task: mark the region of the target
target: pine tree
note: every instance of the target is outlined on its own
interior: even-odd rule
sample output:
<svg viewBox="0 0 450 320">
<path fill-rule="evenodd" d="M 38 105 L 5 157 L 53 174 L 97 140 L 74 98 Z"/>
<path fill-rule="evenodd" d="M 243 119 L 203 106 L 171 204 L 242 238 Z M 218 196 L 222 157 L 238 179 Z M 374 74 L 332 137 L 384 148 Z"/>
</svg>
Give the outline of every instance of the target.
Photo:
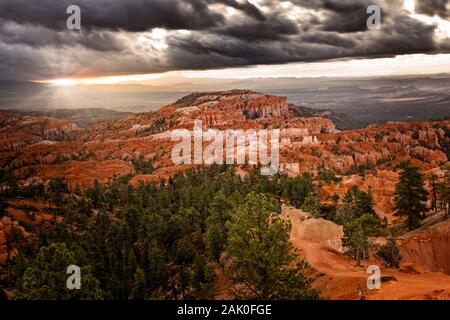
<svg viewBox="0 0 450 320">
<path fill-rule="evenodd" d="M 81 267 L 81 290 L 69 290 L 66 285 L 66 281 L 69 275 L 66 272 L 69 265 L 76 265 L 77 261 L 72 252 L 68 250 L 65 244 L 61 243 L 56 243 L 49 246 L 41 248 L 35 260 L 27 269 L 20 283 L 23 285 L 15 291 L 15 298 L 22 299 L 40 300 L 45 299 L 54 300 L 69 299 L 102 299 L 102 293 L 99 282 L 92 274 L 92 270 L 90 266 Z"/>
<path fill-rule="evenodd" d="M 427 201 L 428 192 L 424 189 L 423 177 L 418 168 L 411 165 L 410 160 L 400 163 L 399 167 L 402 171 L 401 172 L 399 181 L 396 186 L 394 201 L 394 207 L 396 215 L 404 216 L 408 216 L 408 227 L 410 231 L 419 225 L 419 220 L 426 209 L 425 201 Z"/>
<path fill-rule="evenodd" d="M 145 275 L 143 271 L 143 270 L 138 267 L 135 272 L 134 275 L 134 280 L 132 286 L 131 292 L 129 298 L 131 300 L 142 300 L 146 299 L 146 284 Z"/>
<path fill-rule="evenodd" d="M 343 205 L 337 211 L 336 222 L 341 225 L 345 225 L 350 222 L 354 219 L 354 212 L 353 207 L 351 202 L 345 201 L 344 201 Z"/>
<path fill-rule="evenodd" d="M 318 298 L 317 292 L 310 287 L 311 279 L 305 274 L 307 267 L 305 263 L 300 262 L 294 267 L 297 257 L 293 252 L 293 247 L 289 241 L 290 223 L 282 221 L 277 213 L 279 209 L 278 204 L 265 195 L 252 192 L 247 197 L 241 209 L 234 215 L 228 225 L 229 232 L 228 251 L 232 258 L 232 263 L 228 270 L 231 276 L 232 281 L 235 286 L 233 292 L 238 298 L 255 299 L 311 299 Z"/>
<path fill-rule="evenodd" d="M 208 228 L 206 237 L 206 242 L 208 253 L 211 258 L 217 262 L 220 262 L 220 256 L 226 244 L 226 239 L 224 238 L 222 233 L 219 227 L 215 225 L 213 225 Z"/>
<path fill-rule="evenodd" d="M 349 253 L 355 257 L 357 262 L 357 266 L 361 266 L 361 258 L 362 254 L 367 248 L 369 243 L 368 240 L 368 236 L 364 233 L 364 229 L 362 224 L 360 220 L 356 220 L 346 225 L 343 241 L 343 244 L 349 249 Z"/>
<path fill-rule="evenodd" d="M 290 179 L 286 182 L 284 193 L 289 199 L 291 204 L 296 207 L 300 207 L 304 204 L 305 200 L 310 193 L 314 191 L 314 186 L 312 180 L 311 174 L 306 173 L 301 176 Z"/>
<path fill-rule="evenodd" d="M 367 193 L 360 190 L 358 187 L 355 186 L 346 193 L 343 200 L 344 204 L 337 212 L 337 222 L 344 226 L 344 231 L 343 244 L 347 247 L 348 251 L 347 253 L 354 257 L 357 261 L 357 265 L 360 266 L 361 260 L 369 256 L 370 238 L 382 234 L 382 223 L 380 219 L 373 209 L 373 202 L 371 190 Z"/>
<path fill-rule="evenodd" d="M 125 273 L 125 277 L 127 284 L 127 292 L 130 292 L 132 287 L 135 280 L 135 274 L 137 267 L 137 262 L 135 254 L 133 249 L 131 248 L 130 247 L 126 260 Z"/>
<path fill-rule="evenodd" d="M 443 167 L 444 172 L 444 176 L 441 183 L 438 184 L 438 187 L 440 195 L 440 208 L 444 210 L 446 220 L 450 217 L 450 166 L 448 166 L 448 165 Z"/>
<path fill-rule="evenodd" d="M 218 193 L 214 198 L 209 208 L 210 216 L 207 220 L 208 229 L 207 230 L 207 247 L 210 257 L 218 262 L 219 262 L 221 253 L 224 249 L 227 241 L 227 236 L 226 223 L 230 218 L 230 212 L 233 206 L 232 202 L 229 201 L 222 193 Z"/>
<path fill-rule="evenodd" d="M 343 206 L 338 210 L 337 215 L 337 222 L 344 226 L 354 220 L 359 218 L 365 214 L 374 215 L 372 216 L 378 217 L 373 208 L 373 201 L 372 194 L 370 188 L 368 193 L 362 191 L 357 187 L 355 186 L 345 194 L 343 198 Z"/>
<path fill-rule="evenodd" d="M 356 219 L 348 223 L 344 227 L 344 231 L 343 244 L 349 249 L 348 253 L 355 257 L 357 261 L 357 265 L 360 266 L 361 258 L 365 258 L 368 257 L 368 253 L 370 241 L 370 237 L 377 236 L 381 234 L 381 221 L 377 216 L 367 213 Z"/>
<path fill-rule="evenodd" d="M 193 298 L 198 299 L 211 299 L 214 292 L 214 285 L 215 275 L 214 271 L 210 266 L 205 264 L 204 260 L 200 257 L 198 255 L 195 259 L 193 267 L 192 285 L 193 289 Z"/>
<path fill-rule="evenodd" d="M 387 266 L 391 267 L 392 268 L 399 268 L 402 257 L 399 249 L 394 238 L 389 238 L 388 243 L 380 248 L 377 253 L 377 256 L 385 262 Z"/>
<path fill-rule="evenodd" d="M 321 206 L 320 207 L 320 202 L 319 195 L 315 192 L 310 192 L 307 197 L 306 197 L 302 206 L 302 209 L 306 211 L 311 213 L 314 217 L 319 217 Z"/>
<path fill-rule="evenodd" d="M 435 213 L 438 209 L 437 204 L 437 185 L 436 180 L 437 178 L 435 174 L 432 174 L 430 178 L 431 192 L 432 199 L 431 204 L 431 208 Z"/>
</svg>

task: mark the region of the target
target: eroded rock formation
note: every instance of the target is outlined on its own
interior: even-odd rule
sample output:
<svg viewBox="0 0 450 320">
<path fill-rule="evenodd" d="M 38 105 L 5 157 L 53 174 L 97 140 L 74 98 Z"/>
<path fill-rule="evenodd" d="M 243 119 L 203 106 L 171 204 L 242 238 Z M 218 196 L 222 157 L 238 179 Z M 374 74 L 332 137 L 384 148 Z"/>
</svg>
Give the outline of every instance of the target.
<svg viewBox="0 0 450 320">
<path fill-rule="evenodd" d="M 165 174 L 178 171 L 171 158 L 171 152 L 176 142 L 171 140 L 172 130 L 183 128 L 192 130 L 196 121 L 202 121 L 203 129 L 280 129 L 280 171 L 293 176 L 308 172 L 315 174 L 325 167 L 343 176 L 343 181 L 340 185 L 324 186 L 324 193 L 330 197 L 335 193 L 342 195 L 351 185 L 357 185 L 364 190 L 371 188 L 377 211 L 382 216 L 386 215 L 391 219 L 392 196 L 398 177 L 395 167 L 398 162 L 409 157 L 425 171 L 433 169 L 447 161 L 448 146 L 450 142 L 450 121 L 439 121 L 431 123 L 390 123 L 371 126 L 365 129 L 341 132 L 336 130 L 331 120 L 318 116 L 321 112 L 289 104 L 286 98 L 267 95 L 246 90 L 233 90 L 224 92 L 191 94 L 154 112 L 145 113 L 114 121 L 98 123 L 82 129 L 66 120 L 35 116 L 27 116 L 11 113 L 0 113 L 0 165 L 6 170 L 13 173 L 23 184 L 49 180 L 61 176 L 68 180 L 70 188 L 74 189 L 78 184 L 82 189 L 92 186 L 95 179 L 104 183 L 117 176 L 134 173 L 133 161 L 137 159 L 151 161 L 156 170 L 156 176 L 141 175 L 144 180 L 149 181 L 164 178 Z"/>
<path fill-rule="evenodd" d="M 310 241 L 321 245 L 325 247 L 342 253 L 343 251 L 342 241 L 343 233 L 343 227 L 336 224 L 330 221 L 319 218 L 319 219 L 314 218 L 308 213 L 298 209 L 284 205 L 283 204 L 281 215 L 282 219 L 289 220 L 292 226 L 291 235 L 291 239 L 296 240 L 300 239 Z"/>
<path fill-rule="evenodd" d="M 404 239 L 399 240 L 399 245 L 404 261 L 417 264 L 430 271 L 438 271 L 450 274 L 450 221 L 445 221 L 427 228 L 421 231 L 415 232 Z"/>
</svg>

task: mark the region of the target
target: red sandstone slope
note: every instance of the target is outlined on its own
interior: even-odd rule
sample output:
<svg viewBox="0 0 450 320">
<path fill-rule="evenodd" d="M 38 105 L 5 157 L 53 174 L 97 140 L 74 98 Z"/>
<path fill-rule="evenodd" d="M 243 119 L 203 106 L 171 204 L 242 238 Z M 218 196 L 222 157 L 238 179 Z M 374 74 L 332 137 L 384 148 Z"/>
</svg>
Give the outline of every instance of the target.
<svg viewBox="0 0 450 320">
<path fill-rule="evenodd" d="M 399 244 L 404 261 L 414 263 L 419 265 L 430 271 L 439 271 L 450 275 L 450 221 L 448 220 L 425 228 L 408 233 L 399 239 Z"/>
<path fill-rule="evenodd" d="M 60 176 L 65 177 L 73 190 L 78 184 L 82 188 L 91 187 L 95 179 L 104 183 L 118 175 L 133 174 L 132 159 L 151 160 L 156 170 L 155 175 L 141 177 L 147 181 L 153 181 L 179 170 L 173 163 L 170 156 L 171 151 L 176 142 L 171 141 L 171 130 L 178 128 L 192 128 L 195 120 L 202 120 L 204 128 L 229 129 L 247 129 L 252 128 L 281 129 L 281 171 L 294 176 L 306 171 L 315 173 L 321 168 L 327 168 L 346 174 L 341 185 L 324 186 L 323 200 L 327 201 L 335 193 L 341 194 L 354 184 L 364 189 L 372 188 L 378 213 L 391 219 L 390 212 L 391 198 L 397 177 L 393 169 L 397 162 L 407 157 L 413 158 L 416 164 L 428 171 L 447 161 L 445 146 L 450 144 L 450 121 L 441 121 L 430 123 L 389 123 L 352 131 L 338 132 L 329 119 L 314 117 L 310 110 L 289 104 L 285 97 L 276 97 L 248 91 L 234 91 L 192 94 L 154 112 L 135 115 L 125 119 L 95 124 L 85 129 L 80 129 L 68 121 L 43 117 L 20 116 L 9 113 L 0 113 L 0 164 L 24 183 L 30 183 L 34 180 L 45 181 Z M 351 173 L 358 170 L 368 169 L 365 179 Z M 132 182 L 137 183 L 140 178 L 136 177 Z"/>
<path fill-rule="evenodd" d="M 405 268 L 396 269 L 382 268 L 381 275 L 390 277 L 390 281 L 381 283 L 381 290 L 368 290 L 366 283 L 369 275 L 366 271 L 367 267 L 371 265 L 382 266 L 382 262 L 373 257 L 363 263 L 363 267 L 357 267 L 354 261 L 339 253 L 342 249 L 341 245 L 342 227 L 321 219 L 314 219 L 310 215 L 299 210 L 284 206 L 282 210 L 282 219 L 289 219 L 292 225 L 291 236 L 291 242 L 300 252 L 303 257 L 320 275 L 312 284 L 326 297 L 332 299 L 360 299 L 360 289 L 366 299 L 384 300 L 411 299 L 450 299 L 450 275 L 435 271 L 443 271 L 450 266 L 449 256 L 450 234 L 450 222 L 443 222 L 421 231 L 413 235 L 407 235 L 401 244 L 401 250 L 404 257 L 403 263 L 409 263 L 413 262 L 426 268 L 418 273 L 411 273 Z"/>
</svg>

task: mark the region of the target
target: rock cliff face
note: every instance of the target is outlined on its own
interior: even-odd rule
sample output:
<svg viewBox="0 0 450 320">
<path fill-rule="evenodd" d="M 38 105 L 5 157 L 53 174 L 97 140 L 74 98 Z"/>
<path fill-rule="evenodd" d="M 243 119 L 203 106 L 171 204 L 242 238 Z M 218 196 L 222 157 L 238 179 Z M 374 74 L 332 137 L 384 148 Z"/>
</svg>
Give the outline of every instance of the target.
<svg viewBox="0 0 450 320">
<path fill-rule="evenodd" d="M 291 240 L 299 240 L 299 239 L 313 242 L 321 245 L 326 248 L 334 250 L 341 253 L 344 251 L 342 243 L 343 231 L 343 227 L 336 224 L 330 221 L 322 219 L 315 219 L 308 213 L 295 208 L 283 205 L 281 215 L 282 219 L 289 220 L 292 226 L 291 235 Z"/>
<path fill-rule="evenodd" d="M 61 140 L 69 134 L 79 129 L 76 125 L 66 120 L 47 117 L 22 116 L 11 113 L 4 112 L 0 112 L 0 151 L 4 152 L 13 151 L 18 151 L 24 146 L 46 140 Z"/>
<path fill-rule="evenodd" d="M 267 128 L 290 129 L 297 128 L 308 129 L 310 134 L 318 134 L 321 132 L 328 132 L 332 133 L 336 132 L 334 125 L 330 120 L 319 117 L 320 112 L 293 105 L 288 103 L 286 97 L 271 96 L 244 90 L 232 90 L 232 91 L 198 94 L 193 94 L 161 109 L 160 112 L 168 115 L 170 118 L 171 127 L 192 127 L 195 120 L 202 121 L 204 128 L 210 128 L 225 129 L 234 128 L 238 129 L 257 128 Z"/>
<path fill-rule="evenodd" d="M 411 158 L 424 170 L 430 170 L 447 161 L 446 153 L 450 142 L 450 121 L 439 121 L 431 123 L 389 123 L 352 131 L 338 132 L 331 120 L 319 116 L 320 112 L 289 104 L 285 97 L 279 97 L 243 90 L 234 90 L 223 92 L 192 94 L 154 112 L 139 114 L 120 120 L 98 123 L 82 129 L 65 120 L 0 112 L 0 166 L 12 173 L 24 183 L 35 181 L 46 181 L 59 176 L 65 177 L 73 189 L 77 184 L 82 188 L 92 186 L 94 180 L 105 182 L 116 176 L 134 173 L 133 160 L 140 159 L 151 161 L 156 170 L 154 177 L 143 177 L 148 181 L 178 171 L 171 159 L 171 152 L 176 142 L 170 140 L 172 130 L 182 128 L 193 129 L 195 120 L 202 121 L 203 129 L 280 129 L 280 171 L 295 176 L 306 171 L 316 173 L 322 168 L 332 169 L 345 177 L 341 185 L 323 187 L 330 196 L 335 193 L 340 194 L 354 184 L 366 190 L 371 187 L 376 203 L 381 214 L 388 214 L 392 203 L 392 195 L 397 178 L 394 168 L 396 163 L 405 158 Z M 365 172 L 365 178 L 360 178 L 357 173 Z"/>
<path fill-rule="evenodd" d="M 322 191 L 322 201 L 327 202 L 331 202 L 331 197 L 336 194 L 342 198 L 353 186 L 356 186 L 363 191 L 367 192 L 370 190 L 372 194 L 374 202 L 374 209 L 381 218 L 387 217 L 389 223 L 393 222 L 396 218 L 392 212 L 394 194 L 396 185 L 399 179 L 399 172 L 391 170 L 376 169 L 375 172 L 367 173 L 363 178 L 359 175 L 350 175 L 342 177 L 342 182 L 338 184 L 332 183 L 328 184 L 322 183 L 321 189 Z"/>
<path fill-rule="evenodd" d="M 407 262 L 417 264 L 430 271 L 437 271 L 450 274 L 450 221 L 446 221 L 437 224 L 425 229 L 425 230 L 413 233 L 405 239 L 399 240 L 399 246 L 404 262 Z"/>
</svg>

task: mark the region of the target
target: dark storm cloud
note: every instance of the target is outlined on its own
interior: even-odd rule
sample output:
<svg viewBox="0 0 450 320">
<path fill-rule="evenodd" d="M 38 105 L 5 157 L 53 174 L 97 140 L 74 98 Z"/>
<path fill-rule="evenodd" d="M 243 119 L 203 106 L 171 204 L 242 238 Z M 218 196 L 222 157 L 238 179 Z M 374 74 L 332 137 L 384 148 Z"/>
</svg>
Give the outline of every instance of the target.
<svg viewBox="0 0 450 320">
<path fill-rule="evenodd" d="M 352 32 L 365 31 L 367 28 L 367 15 L 366 10 L 371 3 L 368 1 L 344 1 L 324 1 L 324 9 L 328 10 L 326 21 L 325 19 L 323 28 L 325 31 Z"/>
<path fill-rule="evenodd" d="M 0 19 L 0 27 L 2 31 L 0 34 L 0 40 L 6 44 L 20 44 L 35 47 L 56 46 L 54 45 L 73 47 L 74 45 L 78 45 L 90 49 L 98 51 L 114 51 L 124 49 L 123 44 L 116 39 L 112 33 L 103 31 L 89 30 L 78 32 L 65 32 L 57 31 L 39 26 L 20 25 L 13 23 L 6 23 Z"/>
<path fill-rule="evenodd" d="M 379 4 L 383 12 L 382 17 L 389 14 L 389 11 L 383 9 L 388 5 L 383 1 L 359 0 L 292 0 L 293 3 L 306 8 L 313 9 L 321 13 L 323 17 L 320 21 L 321 29 L 325 31 L 344 33 L 367 31 L 367 17 L 368 19 L 367 8 L 373 4 Z M 389 3 L 389 8 L 395 9 L 393 13 L 397 15 L 397 7 L 395 4 L 396 0 Z"/>
<path fill-rule="evenodd" d="M 295 22 L 276 18 L 278 17 L 274 17 L 268 21 L 247 21 L 237 24 L 213 30 L 214 32 L 232 37 L 238 39 L 250 41 L 279 40 L 284 38 L 289 35 L 295 35 L 299 33 L 299 27 Z"/>
<path fill-rule="evenodd" d="M 437 43 L 434 38 L 434 28 L 412 18 L 403 7 L 403 0 L 293 0 L 289 1 L 263 0 L 256 1 L 233 0 L 66 0 L 0 0 L 0 78 L 28 78 L 63 77 L 78 74 L 98 74 L 138 72 L 152 72 L 183 69 L 201 69 L 305 61 L 318 61 L 338 58 L 384 56 L 413 53 L 443 52 L 449 48 Z M 420 0 L 415 8 L 423 14 L 447 16 L 444 0 Z M 157 46 L 153 47 L 152 41 L 136 43 L 136 34 L 150 31 L 155 28 L 166 29 L 167 35 L 163 48 Z M 82 32 L 75 32 L 66 30 L 66 8 L 73 4 L 80 5 Z M 382 9 L 382 30 L 367 30 L 367 6 L 378 3 Z M 232 8 L 237 12 L 230 17 L 228 8 Z"/>
<path fill-rule="evenodd" d="M 178 68 L 188 68 L 189 65 L 200 66 L 203 60 L 205 67 L 238 66 L 280 63 L 302 61 L 308 62 L 347 57 L 371 57 L 390 56 L 398 54 L 420 53 L 435 52 L 439 50 L 434 40 L 434 26 L 428 26 L 406 15 L 391 12 L 385 15 L 383 30 L 368 31 L 366 25 L 367 16 L 366 11 L 369 1 L 309 1 L 297 1 L 297 3 L 307 3 L 307 7 L 324 10 L 322 14 L 322 19 L 305 21 L 302 28 L 308 32 L 300 32 L 294 28 L 275 32 L 278 36 L 270 37 L 270 33 L 257 37 L 252 28 L 236 25 L 233 33 L 226 32 L 216 33 L 204 33 L 186 37 L 173 37 L 169 39 L 169 58 Z M 352 20 L 352 15 L 356 12 L 364 17 L 363 21 Z M 340 24 L 335 21 L 332 28 L 332 17 L 345 23 Z M 270 41 L 260 41 L 261 39 L 270 39 Z M 361 26 L 363 22 L 365 29 Z"/>
<path fill-rule="evenodd" d="M 397 19 L 392 27 L 392 32 L 388 35 L 380 33 L 369 39 L 359 36 L 350 37 L 339 33 L 328 34 L 323 32 L 316 32 L 297 37 L 288 41 L 258 42 L 250 42 L 232 38 L 225 38 L 214 35 L 205 35 L 201 37 L 195 37 L 171 38 L 169 44 L 170 50 L 169 55 L 170 61 L 179 68 L 188 68 L 192 66 L 209 68 L 227 66 L 241 66 L 259 64 L 269 64 L 302 61 L 309 62 L 338 58 L 353 57 L 387 56 L 391 55 L 424 52 L 432 52 L 437 49 L 433 40 L 434 27 L 424 26 L 414 20 L 402 17 Z"/>
<path fill-rule="evenodd" d="M 253 5 L 247 1 L 241 3 L 234 0 L 130 0 L 123 1 L 103 0 L 42 0 L 38 1 L 20 0 L 0 0 L 0 16 L 18 23 L 26 23 L 35 24 L 58 30 L 65 27 L 66 9 L 69 5 L 75 4 L 81 7 L 83 28 L 95 28 L 132 31 L 133 32 L 144 31 L 155 28 L 199 30 L 222 24 L 225 20 L 220 13 L 212 12 L 209 8 L 208 4 L 221 3 L 242 11 L 251 16 L 260 20 L 264 20 L 264 15 Z"/>
<path fill-rule="evenodd" d="M 351 38 L 345 37 L 340 35 L 336 33 L 331 34 L 324 32 L 314 32 L 316 33 L 307 34 L 301 37 L 301 41 L 313 44 L 323 44 L 338 47 L 353 48 L 357 45 L 357 41 Z"/>
<path fill-rule="evenodd" d="M 433 16 L 433 15 L 437 15 L 443 18 L 448 18 L 450 17 L 450 13 L 448 8 L 449 4 L 449 0 L 415 0 L 417 12 L 423 14 Z"/>
<path fill-rule="evenodd" d="M 248 15 L 256 19 L 261 20 L 266 20 L 265 16 L 256 6 L 251 3 L 247 1 L 241 3 L 235 0 L 210 0 L 211 3 L 221 3 L 236 9 L 241 10 L 247 14 Z"/>
</svg>

